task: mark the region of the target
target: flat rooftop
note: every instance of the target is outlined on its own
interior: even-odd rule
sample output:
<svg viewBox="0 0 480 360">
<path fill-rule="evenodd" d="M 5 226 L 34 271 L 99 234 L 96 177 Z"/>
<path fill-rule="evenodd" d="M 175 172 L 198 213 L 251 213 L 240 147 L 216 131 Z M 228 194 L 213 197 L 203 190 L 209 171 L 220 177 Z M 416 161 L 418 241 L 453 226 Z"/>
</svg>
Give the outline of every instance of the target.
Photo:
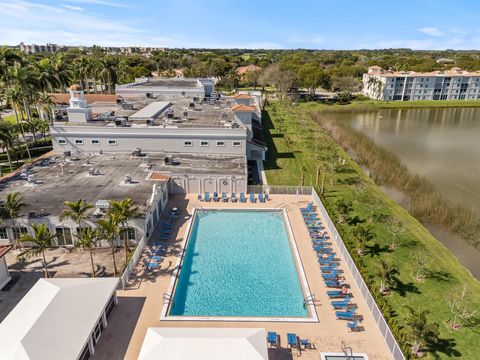
<svg viewBox="0 0 480 360">
<path fill-rule="evenodd" d="M 155 79 L 149 78 L 148 81 L 143 82 L 139 82 L 128 84 L 128 87 L 146 87 L 144 86 L 153 87 L 186 87 L 184 88 L 191 87 L 200 87 L 197 79 L 175 78 L 161 78 Z"/>
<path fill-rule="evenodd" d="M 92 204 L 100 200 L 119 200 L 129 197 L 139 206 L 139 212 L 146 212 L 148 208 L 148 202 L 151 196 L 154 184 L 163 184 L 168 181 L 170 175 L 177 174 L 246 175 L 246 156 L 234 155 L 211 155 L 175 154 L 173 164 L 165 164 L 165 156 L 172 156 L 167 153 L 133 157 L 128 154 L 105 155 L 97 154 L 81 155 L 65 160 L 64 156 L 54 156 L 45 159 L 30 168 L 26 176 L 18 175 L 0 180 L 0 202 L 5 200 L 9 192 L 20 192 L 23 196 L 25 205 L 21 211 L 20 216 L 38 217 L 49 216 L 58 216 L 64 208 L 64 201 L 76 201 L 81 198 Z M 150 177 L 152 171 L 163 176 Z M 126 175 L 131 178 L 131 182 L 125 182 Z M 31 181 L 27 180 L 27 176 L 33 177 Z M 97 175 L 93 174 L 96 169 Z"/>
<path fill-rule="evenodd" d="M 23 196 L 25 205 L 22 209 L 20 215 L 34 217 L 51 216 L 58 216 L 64 208 L 64 201 L 76 201 L 82 198 L 93 205 L 99 200 L 119 200 L 129 197 L 135 202 L 141 212 L 145 212 L 147 208 L 147 203 L 151 196 L 154 183 L 160 183 L 146 180 L 149 171 L 144 159 L 131 157 L 127 155 L 110 156 L 104 155 L 77 156 L 77 160 L 69 160 L 65 161 L 63 156 L 50 157 L 30 168 L 28 174 L 34 177 L 36 181 L 29 181 L 19 174 L 8 179 L 0 180 L 0 201 L 4 201 L 9 192 L 20 192 Z M 132 183 L 125 183 L 125 175 L 131 176 Z M 98 169 L 98 175 L 89 174 L 94 169 Z"/>
<path fill-rule="evenodd" d="M 152 117 L 154 121 L 153 126 L 159 127 L 180 128 L 232 128 L 234 117 L 234 113 L 231 108 L 236 104 L 232 98 L 224 98 L 217 100 L 193 101 L 193 98 L 173 98 L 170 96 L 159 96 L 154 99 L 147 99 L 143 96 L 129 96 L 123 98 L 124 103 L 123 107 L 115 102 L 95 102 L 90 104 L 94 115 L 98 115 L 113 112 L 116 116 L 123 117 L 130 117 L 127 126 L 149 128 L 153 125 L 147 125 L 144 117 L 154 114 Z M 71 124 L 75 126 L 116 126 L 113 120 L 103 120 L 99 115 L 96 120 L 83 124 Z M 141 120 L 135 120 L 139 113 L 142 114 L 142 109 L 147 109 Z M 162 112 L 157 113 L 148 110 L 153 108 L 158 109 L 159 107 L 164 108 Z M 162 106 L 166 103 L 170 103 L 170 106 Z M 63 122 L 55 122 L 55 124 L 60 124 Z"/>
</svg>

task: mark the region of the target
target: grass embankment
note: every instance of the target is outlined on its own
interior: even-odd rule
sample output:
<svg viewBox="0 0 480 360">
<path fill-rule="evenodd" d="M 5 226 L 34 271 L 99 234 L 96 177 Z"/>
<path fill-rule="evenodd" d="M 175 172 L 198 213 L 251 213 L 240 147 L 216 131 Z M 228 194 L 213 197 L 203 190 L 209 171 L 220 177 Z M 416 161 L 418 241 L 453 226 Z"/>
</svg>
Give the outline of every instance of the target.
<svg viewBox="0 0 480 360">
<path fill-rule="evenodd" d="M 355 161 L 369 170 L 371 176 L 377 185 L 388 185 L 404 192 L 409 197 L 409 212 L 422 222 L 430 222 L 441 226 L 465 239 L 469 244 L 478 248 L 480 247 L 480 216 L 476 211 L 459 203 L 455 203 L 446 198 L 425 178 L 414 174 L 392 153 L 375 144 L 368 136 L 353 128 L 345 122 L 331 120 L 328 116 L 319 111 L 315 111 L 310 114 L 316 122 L 345 150 L 355 154 Z"/>
<path fill-rule="evenodd" d="M 273 103 L 264 113 L 263 117 L 269 149 L 269 159 L 264 163 L 268 182 L 272 185 L 299 185 L 303 167 L 304 173 L 305 185 L 315 185 L 317 166 L 330 169 L 333 163 L 335 168 L 333 185 L 331 185 L 331 171 L 325 169 L 326 182 L 326 191 L 323 201 L 333 220 L 338 223 L 340 216 L 336 206 L 338 199 L 351 202 L 352 208 L 345 223 L 337 225 L 338 229 L 385 316 L 400 343 L 405 348 L 405 319 L 407 312 L 404 306 L 409 305 L 418 310 L 429 310 L 428 320 L 440 324 L 440 341 L 427 347 L 430 352 L 426 358 L 446 359 L 453 357 L 461 357 L 465 359 L 478 359 L 478 345 L 480 341 L 480 333 L 478 328 L 466 326 L 458 331 L 451 331 L 448 326 L 448 322 L 453 317 L 449 310 L 446 296 L 459 291 L 462 286 L 466 286 L 472 294 L 474 303 L 480 303 L 480 283 L 458 261 L 447 248 L 431 235 L 415 218 L 384 194 L 336 142 L 310 118 L 304 107 L 293 107 L 280 103 Z M 381 258 L 386 258 L 398 267 L 398 274 L 394 275 L 395 284 L 391 286 L 391 293 L 387 297 L 379 294 L 380 280 L 378 273 L 378 263 Z M 358 256 L 356 250 L 358 242 L 353 238 L 352 231 L 356 223 L 372 226 L 374 238 L 367 242 L 365 256 Z M 423 280 L 417 282 L 414 277 L 415 268 L 412 261 L 412 255 L 421 252 L 427 253 L 431 260 Z M 400 246 L 393 251 L 389 250 L 392 237 L 387 225 L 387 218 L 398 218 L 405 226 L 405 231 L 399 235 Z M 346 164 L 340 165 L 339 158 L 344 159 Z"/>
<path fill-rule="evenodd" d="M 314 102 L 302 104 L 302 107 L 309 109 L 319 110 L 325 113 L 330 112 L 346 112 L 369 111 L 373 111 L 381 109 L 398 109 L 421 108 L 450 108 L 473 107 L 480 107 L 480 100 L 427 100 L 405 101 L 392 101 L 388 102 L 363 98 L 353 100 L 350 104 L 337 104 L 339 103 L 330 104 L 318 103 Z"/>
</svg>

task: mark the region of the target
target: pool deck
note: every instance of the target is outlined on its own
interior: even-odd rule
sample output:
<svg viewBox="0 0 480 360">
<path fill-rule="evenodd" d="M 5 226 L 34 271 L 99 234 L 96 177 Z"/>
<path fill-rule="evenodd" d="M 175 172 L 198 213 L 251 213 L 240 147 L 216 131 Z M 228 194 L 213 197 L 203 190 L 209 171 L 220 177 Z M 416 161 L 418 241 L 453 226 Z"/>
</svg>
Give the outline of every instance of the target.
<svg viewBox="0 0 480 360">
<path fill-rule="evenodd" d="M 299 209 L 311 200 L 310 196 L 280 195 L 273 195 L 268 203 L 247 203 L 199 202 L 196 196 L 178 196 L 171 196 L 168 206 L 182 209 L 183 215 L 192 214 L 193 207 L 212 208 L 286 208 L 311 293 L 316 295 L 317 302 L 316 309 L 319 323 L 286 322 L 178 321 L 160 320 L 163 304 L 162 295 L 167 292 L 176 266 L 188 220 L 181 217 L 177 224 L 175 239 L 168 242 L 167 254 L 160 269 L 153 273 L 144 273 L 140 264 L 131 280 L 131 286 L 125 290 L 118 292 L 119 304 L 112 314 L 108 326 L 99 342 L 93 359 L 137 359 L 148 327 L 244 327 L 264 328 L 268 331 L 276 331 L 281 337 L 281 349 L 269 348 L 269 359 L 274 360 L 291 359 L 298 356 L 297 350 L 290 351 L 287 347 L 286 333 L 295 333 L 301 338 L 307 338 L 314 344 L 316 349 L 302 351 L 301 356 L 305 359 L 319 359 L 321 352 L 342 352 L 342 342 L 355 353 L 366 353 L 370 360 L 391 359 L 390 353 L 352 277 L 334 244 L 333 244 L 347 283 L 351 286 L 350 291 L 353 297 L 351 302 L 358 305 L 357 314 L 362 316 L 361 331 L 352 332 L 348 329 L 344 320 L 336 320 L 334 311 L 326 294 L 327 289 L 322 278 L 315 253 L 312 248 L 308 233 Z"/>
</svg>

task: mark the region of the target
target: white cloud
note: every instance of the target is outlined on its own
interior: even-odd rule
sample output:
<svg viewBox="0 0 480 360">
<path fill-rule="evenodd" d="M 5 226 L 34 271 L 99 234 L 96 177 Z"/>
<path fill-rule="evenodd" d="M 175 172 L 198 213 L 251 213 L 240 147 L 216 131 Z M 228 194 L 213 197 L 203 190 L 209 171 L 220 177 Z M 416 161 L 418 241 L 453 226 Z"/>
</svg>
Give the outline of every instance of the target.
<svg viewBox="0 0 480 360">
<path fill-rule="evenodd" d="M 133 20 L 116 20 L 112 18 L 107 18 L 95 13 L 91 13 L 86 10 L 72 9 L 72 6 L 66 7 L 53 6 L 22 0 L 10 0 L 4 1 L 0 0 L 0 26 L 2 33 L 0 40 L 1 44 L 17 45 L 22 42 L 29 44 L 36 44 L 55 43 L 63 45 L 77 45 L 124 46 L 170 47 L 187 48 L 264 48 L 268 49 L 281 48 L 279 43 L 269 42 L 220 43 L 205 37 L 192 38 L 185 35 L 173 35 L 169 37 L 162 36 L 152 33 L 152 29 L 142 27 L 141 20 L 137 23 Z"/>
<path fill-rule="evenodd" d="M 435 27 L 423 27 L 425 28 L 420 28 L 419 31 L 430 36 L 437 37 L 443 36 L 444 34 L 439 28 Z"/>
<path fill-rule="evenodd" d="M 315 45 L 320 44 L 325 42 L 325 38 L 321 36 L 308 37 L 296 36 L 289 36 L 286 41 L 289 43 L 296 44 L 310 44 Z"/>
<path fill-rule="evenodd" d="M 128 8 L 129 8 L 133 7 L 130 5 L 117 2 L 110 1 L 96 0 L 67 0 L 65 1 L 73 3 L 86 4 L 99 5 L 111 7 Z"/>
<path fill-rule="evenodd" d="M 81 7 L 78 6 L 64 5 L 64 8 L 69 10 L 76 11 L 84 11 L 85 9 Z"/>
</svg>

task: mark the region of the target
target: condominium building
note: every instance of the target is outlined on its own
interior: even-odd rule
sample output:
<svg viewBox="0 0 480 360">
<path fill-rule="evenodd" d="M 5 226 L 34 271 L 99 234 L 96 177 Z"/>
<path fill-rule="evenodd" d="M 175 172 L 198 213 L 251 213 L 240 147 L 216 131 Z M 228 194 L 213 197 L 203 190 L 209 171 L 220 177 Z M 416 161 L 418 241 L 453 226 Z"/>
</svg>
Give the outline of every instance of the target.
<svg viewBox="0 0 480 360">
<path fill-rule="evenodd" d="M 480 71 L 470 72 L 465 71 L 459 68 L 454 68 L 444 71 L 423 72 L 425 73 L 409 71 L 386 71 L 378 66 L 372 66 L 368 68 L 368 73 L 363 75 L 363 94 L 371 98 L 386 101 L 434 100 L 447 100 L 480 99 Z"/>
</svg>

